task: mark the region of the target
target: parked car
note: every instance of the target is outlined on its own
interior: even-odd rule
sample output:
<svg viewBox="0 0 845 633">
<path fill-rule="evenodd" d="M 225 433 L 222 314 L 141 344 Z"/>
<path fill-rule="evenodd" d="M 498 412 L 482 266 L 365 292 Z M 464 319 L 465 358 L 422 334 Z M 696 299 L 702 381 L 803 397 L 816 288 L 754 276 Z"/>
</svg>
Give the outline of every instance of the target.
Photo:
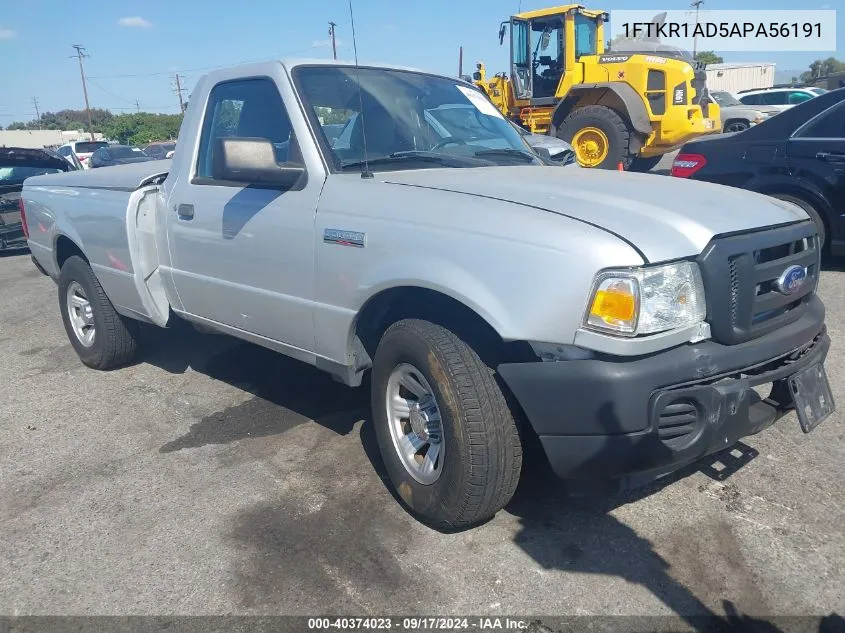
<svg viewBox="0 0 845 633">
<path fill-rule="evenodd" d="M 108 147 L 109 143 L 105 141 L 74 141 L 61 146 L 56 150 L 58 154 L 66 158 L 73 154 L 86 170 L 89 166 L 88 161 L 93 152 L 103 147 Z"/>
<path fill-rule="evenodd" d="M 738 92 L 738 100 L 745 105 L 752 106 L 766 106 L 782 111 L 804 102 L 827 92 L 825 89 L 813 87 L 801 87 L 799 88 L 772 88 L 747 90 Z"/>
<path fill-rule="evenodd" d="M 536 437 L 560 477 L 596 480 L 660 476 L 763 430 L 793 407 L 806 433 L 834 411 L 823 363 L 830 344 L 816 287 L 819 274 L 816 226 L 800 207 L 758 194 L 677 179 L 547 165 L 497 110 L 483 105 L 483 94 L 448 77 L 388 66 L 364 67 L 312 60 L 261 63 L 211 72 L 198 81 L 181 127 L 179 145 L 188 148 L 172 160 L 27 179 L 22 196 L 27 220 L 45 228 L 29 233 L 29 246 L 44 269 L 57 281 L 60 311 L 68 337 L 84 365 L 103 370 L 133 361 L 139 346 L 139 320 L 164 327 L 179 319 L 273 349 L 315 366 L 349 386 L 359 386 L 369 370 L 373 427 L 392 487 L 415 515 L 437 527 L 456 528 L 484 521 L 509 502 L 520 476 L 524 442 Z M 458 125 L 447 139 L 432 136 L 424 112 L 449 106 L 478 107 L 487 133 L 480 142 Z M 317 116 L 329 109 L 356 113 L 348 144 L 330 146 Z M 753 387 L 773 383 L 771 397 L 762 400 Z"/>
<path fill-rule="evenodd" d="M 97 150 L 90 156 L 89 163 L 91 168 L 95 168 L 112 166 L 132 163 L 152 161 L 156 159 L 148 155 L 138 147 L 122 145 L 111 145 Z"/>
<path fill-rule="evenodd" d="M 754 107 L 745 105 L 730 93 L 725 91 L 713 91 L 708 94 L 717 102 L 720 108 L 723 128 L 723 132 L 739 132 L 758 124 L 780 112 L 779 109 L 769 106 L 762 106 Z"/>
<path fill-rule="evenodd" d="M 169 154 L 175 150 L 176 142 L 154 142 L 143 146 L 142 148 L 145 154 L 156 159 L 163 159 L 170 158 Z"/>
<path fill-rule="evenodd" d="M 845 114 L 845 88 L 818 96 L 741 133 L 701 139 L 686 143 L 674 160 L 672 170 L 674 176 L 717 183 L 767 194 L 799 206 L 816 221 L 821 242 L 835 255 L 845 255 Z"/>
<path fill-rule="evenodd" d="M 554 136 L 535 134 L 527 130 L 512 122 L 517 131 L 522 135 L 532 148 L 536 150 L 543 148 L 549 152 L 551 160 L 561 165 L 570 166 L 576 166 L 580 167 L 573 147 L 567 142 Z"/>
<path fill-rule="evenodd" d="M 0 152 L 0 250 L 27 248 L 19 205 L 20 194 L 25 179 L 31 176 L 69 171 L 75 168 L 66 160 L 51 150 L 11 147 L 1 147 Z"/>
</svg>

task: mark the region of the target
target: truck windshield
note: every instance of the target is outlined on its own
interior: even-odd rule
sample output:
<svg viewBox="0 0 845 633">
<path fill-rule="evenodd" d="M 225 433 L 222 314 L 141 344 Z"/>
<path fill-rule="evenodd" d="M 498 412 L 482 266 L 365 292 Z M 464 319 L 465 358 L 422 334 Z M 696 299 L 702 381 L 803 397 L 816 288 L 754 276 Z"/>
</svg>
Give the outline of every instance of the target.
<svg viewBox="0 0 845 633">
<path fill-rule="evenodd" d="M 458 81 L 411 71 L 340 66 L 301 66 L 294 70 L 295 81 L 307 111 L 321 136 L 320 142 L 337 171 L 360 167 L 366 157 L 373 169 L 379 171 L 436 167 L 475 167 L 495 165 L 541 165 L 541 161 L 520 135 L 481 92 Z"/>
</svg>

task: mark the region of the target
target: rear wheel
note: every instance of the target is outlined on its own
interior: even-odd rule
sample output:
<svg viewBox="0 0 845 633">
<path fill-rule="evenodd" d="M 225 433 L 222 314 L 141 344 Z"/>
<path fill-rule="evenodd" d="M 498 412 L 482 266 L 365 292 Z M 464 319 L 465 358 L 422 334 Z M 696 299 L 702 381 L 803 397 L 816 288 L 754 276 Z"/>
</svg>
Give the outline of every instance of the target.
<svg viewBox="0 0 845 633">
<path fill-rule="evenodd" d="M 373 363 L 372 388 L 372 409 L 375 432 L 387 472 L 394 488 L 413 513 L 424 522 L 440 528 L 459 528 L 477 524 L 491 517 L 509 501 L 518 483 L 522 460 L 522 446 L 514 418 L 491 368 L 487 367 L 472 348 L 451 331 L 428 321 L 408 319 L 397 322 L 386 331 L 379 344 Z"/>
<path fill-rule="evenodd" d="M 734 132 L 738 132 L 743 131 L 749 128 L 750 126 L 748 122 L 743 120 L 730 120 L 725 123 L 723 130 L 725 133 Z"/>
<path fill-rule="evenodd" d="M 816 224 L 819 237 L 820 247 L 824 251 L 827 245 L 826 228 L 824 221 L 813 205 L 801 198 L 792 195 L 780 193 L 771 194 L 771 196 L 784 201 L 792 203 L 803 209 Z"/>
<path fill-rule="evenodd" d="M 61 270 L 58 283 L 59 302 L 63 323 L 71 343 L 84 364 L 95 369 L 107 370 L 128 363 L 134 358 L 137 348 L 138 322 L 121 316 L 117 313 L 87 262 L 78 256 L 72 256 L 65 261 Z"/>
<path fill-rule="evenodd" d="M 619 114 L 606 106 L 591 105 L 579 108 L 569 114 L 558 128 L 557 136 L 573 146 L 578 161 L 581 166 L 608 169 L 616 169 L 620 162 L 626 169 L 634 157 L 630 152 L 630 144 L 632 132 Z"/>
</svg>

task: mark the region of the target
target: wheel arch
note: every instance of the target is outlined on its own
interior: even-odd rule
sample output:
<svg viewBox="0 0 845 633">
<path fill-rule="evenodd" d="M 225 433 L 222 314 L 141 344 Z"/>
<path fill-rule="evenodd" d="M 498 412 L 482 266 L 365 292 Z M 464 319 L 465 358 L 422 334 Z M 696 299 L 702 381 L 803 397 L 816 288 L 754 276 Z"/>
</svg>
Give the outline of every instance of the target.
<svg viewBox="0 0 845 633">
<path fill-rule="evenodd" d="M 66 262 L 68 258 L 75 255 L 81 257 L 86 263 L 90 263 L 88 258 L 76 240 L 60 232 L 54 239 L 54 253 L 57 275 L 61 270 L 62 266 Z"/>
<path fill-rule="evenodd" d="M 499 332 L 501 325 L 489 314 L 468 298 L 421 285 L 404 284 L 381 289 L 368 298 L 359 310 L 350 327 L 348 349 L 355 363 L 355 372 L 363 372 L 370 367 L 381 336 L 390 325 L 405 318 L 421 318 L 450 329 L 472 346 L 487 363 L 493 366 L 506 359 L 510 362 L 514 358 L 524 359 L 528 353 L 535 358 L 532 348 L 527 343 L 506 341 Z"/>
<path fill-rule="evenodd" d="M 558 104 L 552 114 L 551 133 L 556 136 L 559 127 L 570 113 L 579 106 L 588 105 L 602 105 L 614 110 L 638 133 L 647 136 L 653 132 L 650 119 L 643 100 L 632 87 L 626 84 L 611 82 L 575 85 L 569 92 Z"/>
<path fill-rule="evenodd" d="M 802 199 L 814 208 L 824 223 L 829 240 L 834 236 L 839 238 L 840 234 L 832 220 L 833 213 L 826 201 L 822 192 L 811 183 L 805 180 L 787 177 L 776 177 L 778 178 L 753 179 L 746 185 L 747 189 L 770 196 L 778 193 L 792 196 Z"/>
<path fill-rule="evenodd" d="M 727 126 L 733 123 L 741 123 L 745 124 L 747 128 L 751 126 L 749 120 L 743 117 L 734 117 L 725 120 L 722 126 L 723 132 L 727 127 Z"/>
</svg>

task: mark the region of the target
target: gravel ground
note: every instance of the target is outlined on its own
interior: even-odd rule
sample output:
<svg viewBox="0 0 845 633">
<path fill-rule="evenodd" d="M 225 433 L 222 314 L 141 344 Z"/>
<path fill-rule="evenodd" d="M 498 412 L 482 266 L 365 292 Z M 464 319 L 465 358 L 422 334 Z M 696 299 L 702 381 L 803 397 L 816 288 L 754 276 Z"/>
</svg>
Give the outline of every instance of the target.
<svg viewBox="0 0 845 633">
<path fill-rule="evenodd" d="M 528 479 L 510 505 L 485 526 L 448 536 L 421 526 L 404 512 L 387 490 L 369 427 L 366 392 L 343 387 L 311 368 L 233 339 L 199 334 L 185 328 L 148 332 L 141 363 L 104 374 L 82 367 L 63 332 L 53 281 L 38 274 L 26 254 L 0 257 L 0 355 L 2 359 L 0 483 L 0 614 L 294 614 L 335 613 L 703 615 L 735 610 L 752 616 L 845 614 L 845 495 L 845 427 L 841 411 L 806 436 L 792 414 L 745 444 L 759 455 L 725 481 L 715 481 L 699 467 L 630 494 L 573 500 L 553 480 Z M 841 408 L 845 402 L 841 338 L 845 320 L 845 272 L 827 270 L 821 284 L 834 345 L 826 366 Z"/>
</svg>

